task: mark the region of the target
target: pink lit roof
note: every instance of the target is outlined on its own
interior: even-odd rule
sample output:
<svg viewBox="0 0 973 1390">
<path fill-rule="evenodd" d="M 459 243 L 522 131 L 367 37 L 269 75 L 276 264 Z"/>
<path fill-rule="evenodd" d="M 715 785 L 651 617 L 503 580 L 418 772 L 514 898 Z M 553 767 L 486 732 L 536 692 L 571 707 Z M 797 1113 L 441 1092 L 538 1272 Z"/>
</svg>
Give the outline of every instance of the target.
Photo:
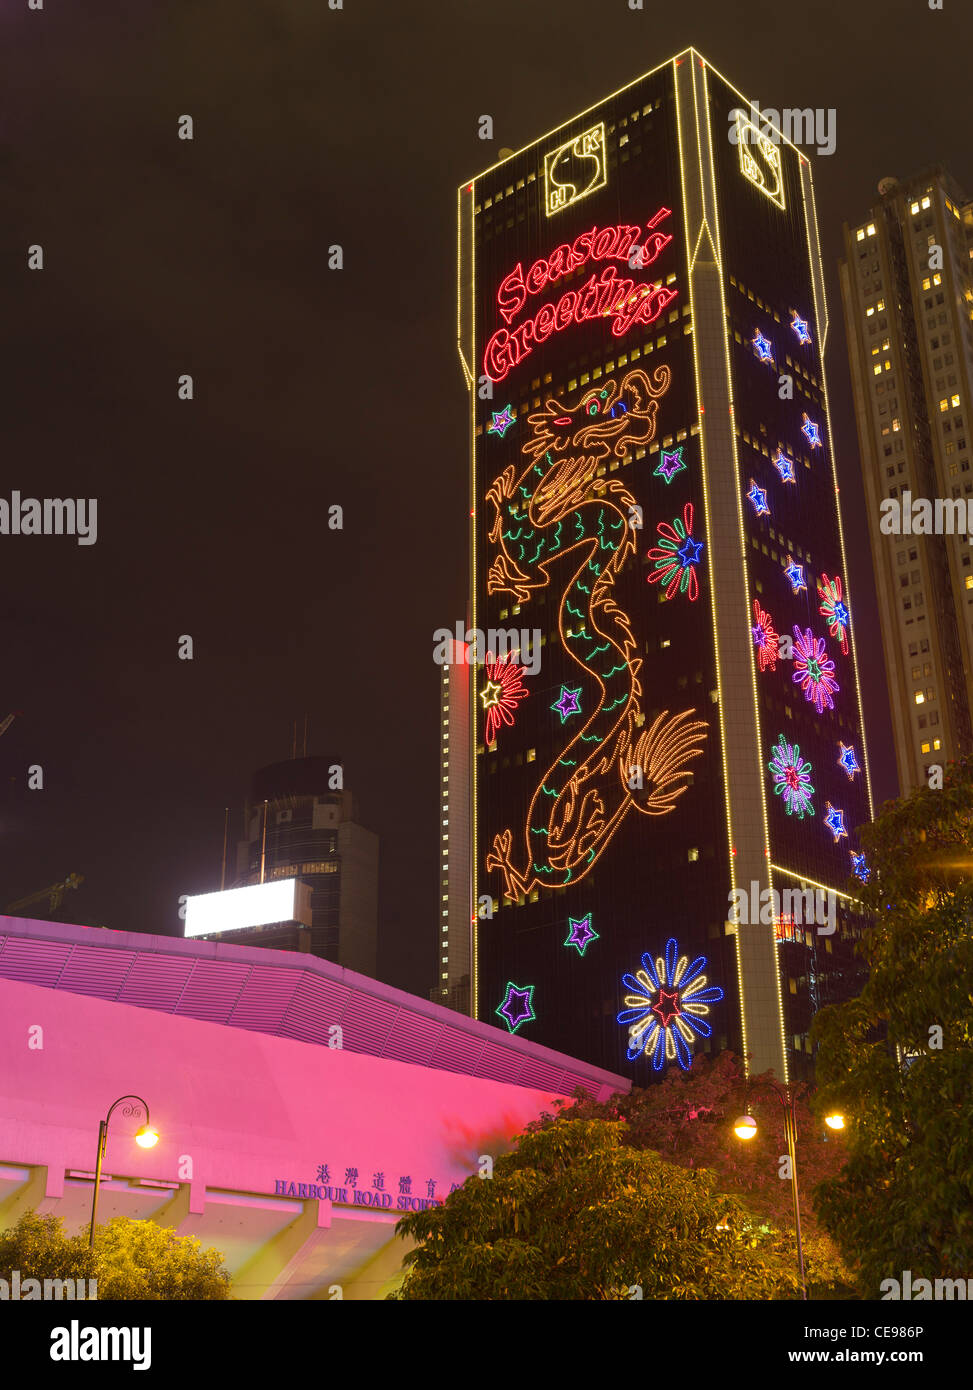
<svg viewBox="0 0 973 1390">
<path fill-rule="evenodd" d="M 0 916 L 0 977 L 264 1034 L 327 1046 L 332 1025 L 340 1024 L 344 1050 L 566 1095 L 580 1086 L 600 1101 L 631 1086 L 630 1080 L 587 1064 L 323 960 L 305 954 Z"/>
</svg>

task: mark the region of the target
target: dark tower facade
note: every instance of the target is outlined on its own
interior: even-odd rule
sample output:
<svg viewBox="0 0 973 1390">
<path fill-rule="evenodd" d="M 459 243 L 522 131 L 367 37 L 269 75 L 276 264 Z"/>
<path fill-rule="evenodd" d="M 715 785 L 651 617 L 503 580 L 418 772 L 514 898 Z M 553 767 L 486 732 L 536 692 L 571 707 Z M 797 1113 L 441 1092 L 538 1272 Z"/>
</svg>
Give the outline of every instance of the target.
<svg viewBox="0 0 973 1390">
<path fill-rule="evenodd" d="M 828 324 L 808 158 L 771 126 L 753 127 L 747 101 L 690 49 L 459 188 L 459 351 L 470 395 L 473 628 L 483 649 L 473 680 L 474 993 L 477 1017 L 642 1081 L 671 1063 L 688 1067 L 695 1052 L 729 1046 L 783 1078 L 807 1072 L 811 1013 L 849 972 L 855 872 L 867 874 L 855 831 L 872 813 L 824 376 Z M 540 644 L 540 667 L 528 675 L 524 644 Z"/>
</svg>

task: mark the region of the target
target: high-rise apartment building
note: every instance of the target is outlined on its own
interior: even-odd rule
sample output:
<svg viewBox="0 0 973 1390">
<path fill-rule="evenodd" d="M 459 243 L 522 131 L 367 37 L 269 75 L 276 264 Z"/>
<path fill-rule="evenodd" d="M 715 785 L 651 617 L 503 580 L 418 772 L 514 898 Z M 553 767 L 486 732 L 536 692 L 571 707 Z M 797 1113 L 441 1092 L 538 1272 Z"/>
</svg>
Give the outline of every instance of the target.
<svg viewBox="0 0 973 1390">
<path fill-rule="evenodd" d="M 237 944 L 259 945 L 281 949 L 305 949 L 315 955 L 370 977 L 377 975 L 377 915 L 378 836 L 358 823 L 353 794 L 344 788 L 341 759 L 320 756 L 297 758 L 263 767 L 254 775 L 244 814 L 245 835 L 237 846 L 237 887 L 290 878 L 298 879 L 310 887 L 310 931 L 295 924 L 235 930 L 225 938 Z"/>
<path fill-rule="evenodd" d="M 642 1081 L 669 1064 L 689 1065 L 694 1051 L 731 1047 L 784 1078 L 807 1071 L 811 1013 L 849 978 L 853 870 L 867 875 L 855 829 L 872 814 L 823 364 L 828 328 L 809 159 L 769 124 L 753 125 L 747 101 L 691 48 L 468 182 L 458 192 L 460 355 L 470 395 L 473 637 L 496 657 L 473 670 L 473 991 L 476 1017 Z M 829 889 L 838 908 L 830 930 L 822 919 Z"/>
<path fill-rule="evenodd" d="M 973 206 L 943 169 L 935 168 L 905 180 L 883 179 L 878 200 L 860 225 L 845 224 L 841 284 L 900 788 L 904 794 L 928 782 L 929 768 L 973 752 L 973 569 L 969 527 L 955 526 L 956 504 L 973 500 Z"/>
</svg>

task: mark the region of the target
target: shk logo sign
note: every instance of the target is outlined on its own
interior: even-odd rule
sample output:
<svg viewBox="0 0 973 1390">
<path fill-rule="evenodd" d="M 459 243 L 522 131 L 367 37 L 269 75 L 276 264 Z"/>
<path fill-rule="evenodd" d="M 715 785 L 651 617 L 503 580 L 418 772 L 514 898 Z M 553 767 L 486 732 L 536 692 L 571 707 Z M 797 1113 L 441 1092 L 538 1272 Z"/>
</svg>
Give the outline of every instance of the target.
<svg viewBox="0 0 973 1390">
<path fill-rule="evenodd" d="M 604 122 L 560 146 L 545 157 L 545 203 L 547 215 L 550 216 L 571 206 L 593 192 L 605 186 L 607 182 L 607 170 Z"/>
<path fill-rule="evenodd" d="M 50 1357 L 54 1361 L 131 1361 L 134 1370 L 148 1370 L 151 1365 L 151 1328 L 107 1327 L 81 1326 L 76 1319 L 68 1325 L 52 1329 Z"/>
</svg>

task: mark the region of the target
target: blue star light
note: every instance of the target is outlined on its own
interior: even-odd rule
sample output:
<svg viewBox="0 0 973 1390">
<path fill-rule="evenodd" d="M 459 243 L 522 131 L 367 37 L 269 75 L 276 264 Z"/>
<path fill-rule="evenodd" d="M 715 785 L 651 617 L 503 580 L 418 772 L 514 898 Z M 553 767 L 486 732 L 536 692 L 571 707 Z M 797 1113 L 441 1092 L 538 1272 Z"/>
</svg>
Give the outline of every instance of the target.
<svg viewBox="0 0 973 1390">
<path fill-rule="evenodd" d="M 772 460 L 773 464 L 777 469 L 783 482 L 788 483 L 795 483 L 794 463 L 783 453 L 782 449 L 778 448 L 776 457 Z"/>
<path fill-rule="evenodd" d="M 699 564 L 703 543 L 695 540 L 688 535 L 682 546 L 676 553 L 682 564 L 683 568 L 687 568 L 691 565 Z"/>
<path fill-rule="evenodd" d="M 752 344 L 759 356 L 761 362 L 765 363 L 773 361 L 772 348 L 770 341 L 766 339 L 758 329 L 754 338 Z"/>
<path fill-rule="evenodd" d="M 852 871 L 863 883 L 867 882 L 870 876 L 870 870 L 867 865 L 865 853 L 849 852 L 852 860 Z"/>
<path fill-rule="evenodd" d="M 559 699 L 550 708 L 560 714 L 562 725 L 570 715 L 581 712 L 580 707 L 580 702 L 581 687 L 572 690 L 562 685 Z"/>
<path fill-rule="evenodd" d="M 791 328 L 797 336 L 799 341 L 802 345 L 810 343 L 811 337 L 808 328 L 807 322 L 799 317 L 796 310 L 792 310 L 792 321 L 790 325 Z"/>
<path fill-rule="evenodd" d="M 599 938 L 600 934 L 596 933 L 591 924 L 592 915 L 590 912 L 580 919 L 573 919 L 569 917 L 569 931 L 568 936 L 563 945 L 576 947 L 579 955 L 583 957 L 588 946 L 593 941 Z"/>
<path fill-rule="evenodd" d="M 857 761 L 853 745 L 846 745 L 839 741 L 840 752 L 838 762 L 839 766 L 846 772 L 849 780 L 853 780 L 855 774 L 859 773 L 861 769 Z"/>
<path fill-rule="evenodd" d="M 830 802 L 826 802 L 827 813 L 823 820 L 833 834 L 835 843 L 842 837 L 847 837 L 847 832 L 844 826 L 843 817 L 843 811 L 833 807 Z"/>
<path fill-rule="evenodd" d="M 807 439 L 810 447 L 822 447 L 817 423 L 811 420 L 806 413 L 802 413 L 804 422 L 801 428 Z"/>
<path fill-rule="evenodd" d="M 766 502 L 767 492 L 759 487 L 751 477 L 750 482 L 750 489 L 747 495 L 748 499 L 752 504 L 755 510 L 757 516 L 768 515 L 770 510 Z"/>
<path fill-rule="evenodd" d="M 660 462 L 655 469 L 653 475 L 662 477 L 667 485 L 671 483 L 676 474 L 687 467 L 682 457 L 683 448 L 679 445 L 674 451 L 668 451 L 663 450 Z"/>
<path fill-rule="evenodd" d="M 532 1007 L 534 986 L 518 987 L 513 982 L 508 982 L 504 1000 L 495 1012 L 504 1019 L 511 1033 L 515 1033 L 523 1023 L 537 1019 Z"/>
<path fill-rule="evenodd" d="M 792 593 L 796 594 L 801 590 L 806 588 L 803 566 L 793 561 L 792 557 L 788 556 L 789 564 L 784 568 L 784 573 L 791 585 L 792 589 Z"/>
<path fill-rule="evenodd" d="M 512 405 L 508 404 L 499 412 L 494 412 L 492 421 L 487 428 L 487 433 L 499 435 L 502 439 L 507 429 L 514 423 L 516 418 L 512 412 Z"/>
</svg>

